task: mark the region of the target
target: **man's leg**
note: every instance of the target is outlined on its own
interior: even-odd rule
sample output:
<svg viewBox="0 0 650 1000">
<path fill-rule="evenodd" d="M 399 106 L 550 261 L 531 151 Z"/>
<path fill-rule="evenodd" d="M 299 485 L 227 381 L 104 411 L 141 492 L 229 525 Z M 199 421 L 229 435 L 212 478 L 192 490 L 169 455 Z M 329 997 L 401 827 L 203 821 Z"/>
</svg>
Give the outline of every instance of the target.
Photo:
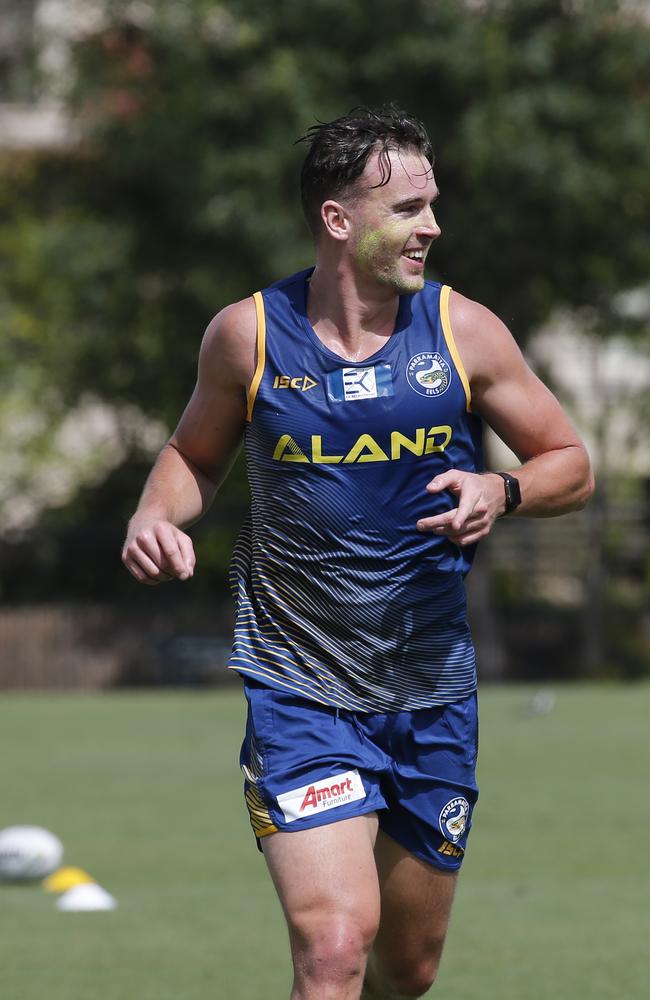
<svg viewBox="0 0 650 1000">
<path fill-rule="evenodd" d="M 261 841 L 267 863 L 287 919 L 294 969 L 294 982 L 290 1000 L 359 1000 L 368 953 L 378 928 L 380 911 L 380 899 L 374 848 L 377 831 L 377 813 L 368 814 L 304 831 L 274 833 Z"/>
<path fill-rule="evenodd" d="M 442 871 L 420 860 L 380 831 L 375 849 L 381 896 L 381 922 L 370 957 L 362 996 L 363 1000 L 396 1000 L 422 996 L 432 984 L 436 975 L 446 934 L 458 873 Z"/>
</svg>

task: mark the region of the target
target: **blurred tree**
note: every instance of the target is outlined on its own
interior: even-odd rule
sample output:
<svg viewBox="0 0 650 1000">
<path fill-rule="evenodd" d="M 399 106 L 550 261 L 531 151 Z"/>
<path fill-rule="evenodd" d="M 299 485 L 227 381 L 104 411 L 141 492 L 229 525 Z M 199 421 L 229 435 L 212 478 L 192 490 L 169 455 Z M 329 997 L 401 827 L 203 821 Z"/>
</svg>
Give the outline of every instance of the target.
<svg viewBox="0 0 650 1000">
<path fill-rule="evenodd" d="M 613 294 L 646 281 L 650 268 L 650 104 L 650 29 L 622 0 L 417 0 L 349 1 L 171 0 L 135 4 L 114 0 L 103 29 L 76 41 L 69 109 L 83 126 L 84 142 L 62 155 L 4 155 L 0 162 L 0 270 L 0 304 L 4 333 L 0 348 L 0 389 L 19 380 L 27 397 L 55 422 L 90 393 L 117 406 L 133 404 L 172 427 L 192 387 L 199 339 L 208 320 L 221 306 L 311 262 L 312 248 L 298 209 L 297 182 L 303 150 L 295 141 L 315 119 L 327 120 L 355 106 L 394 100 L 421 116 L 431 130 L 436 150 L 443 236 L 432 257 L 439 276 L 498 311 L 521 341 L 557 308 L 590 309 L 605 317 Z M 244 502 L 240 469 L 227 501 L 235 508 Z M 80 496 L 74 515 L 82 521 L 95 508 Z M 223 560 L 223 546 L 206 542 L 207 559 Z"/>
<path fill-rule="evenodd" d="M 501 0 L 473 6 L 450 0 L 415 0 L 407 9 L 397 0 L 352 5 L 343 0 L 283 1 L 270 5 L 255 0 L 159 2 L 149 23 L 138 26 L 119 17 L 134 5 L 113 3 L 108 27 L 75 45 L 76 79 L 69 107 L 85 124 L 86 141 L 67 156 L 33 158 L 0 194 L 6 225 L 0 248 L 10 357 L 38 363 L 52 391 L 64 390 L 67 405 L 89 390 L 112 400 L 129 400 L 173 424 L 192 384 L 197 344 L 205 324 L 220 306 L 311 260 L 311 248 L 298 208 L 297 177 L 303 150 L 293 144 L 315 118 L 328 119 L 355 105 L 393 99 L 420 115 L 431 128 L 437 152 L 444 237 L 434 252 L 434 266 L 455 284 L 498 310 L 522 339 L 557 306 L 604 308 L 614 293 L 645 281 L 650 267 L 650 243 L 644 223 L 650 218 L 650 32 L 647 25 L 625 16 L 620 0 Z"/>
</svg>

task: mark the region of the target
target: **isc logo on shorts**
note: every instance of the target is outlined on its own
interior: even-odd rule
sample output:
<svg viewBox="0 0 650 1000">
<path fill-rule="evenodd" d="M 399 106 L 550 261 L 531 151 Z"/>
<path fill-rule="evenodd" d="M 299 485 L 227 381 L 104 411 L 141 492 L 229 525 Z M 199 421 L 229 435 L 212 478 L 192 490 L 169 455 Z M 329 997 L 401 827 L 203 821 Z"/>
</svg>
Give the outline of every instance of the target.
<svg viewBox="0 0 650 1000">
<path fill-rule="evenodd" d="M 276 799 L 287 823 L 301 819 L 365 798 L 366 794 L 361 778 L 357 770 L 352 770 L 281 794 Z"/>
</svg>

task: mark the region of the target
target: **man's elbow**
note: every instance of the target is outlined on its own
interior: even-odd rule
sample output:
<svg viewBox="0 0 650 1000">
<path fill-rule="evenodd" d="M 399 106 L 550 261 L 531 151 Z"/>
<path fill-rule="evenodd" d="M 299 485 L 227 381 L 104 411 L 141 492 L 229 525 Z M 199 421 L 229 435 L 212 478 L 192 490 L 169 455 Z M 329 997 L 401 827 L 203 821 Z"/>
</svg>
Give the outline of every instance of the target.
<svg viewBox="0 0 650 1000">
<path fill-rule="evenodd" d="M 579 510 L 583 509 L 594 492 L 595 488 L 595 479 L 591 465 L 588 456 L 585 451 L 585 458 L 586 468 L 576 494 L 575 509 Z"/>
</svg>

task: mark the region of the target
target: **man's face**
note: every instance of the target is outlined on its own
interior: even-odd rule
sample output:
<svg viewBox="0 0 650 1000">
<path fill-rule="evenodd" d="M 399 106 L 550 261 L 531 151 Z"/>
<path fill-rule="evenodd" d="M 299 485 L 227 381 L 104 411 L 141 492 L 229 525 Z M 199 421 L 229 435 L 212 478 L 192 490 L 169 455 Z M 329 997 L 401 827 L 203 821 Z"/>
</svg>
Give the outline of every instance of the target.
<svg viewBox="0 0 650 1000">
<path fill-rule="evenodd" d="M 353 261 L 361 273 L 398 293 L 410 293 L 420 291 L 424 285 L 424 269 L 426 256 L 431 243 L 441 234 L 433 213 L 433 204 L 438 195 L 438 191 L 430 162 L 414 150 L 390 151 L 392 171 L 388 184 L 373 188 L 382 179 L 377 154 L 372 156 L 357 183 L 357 197 L 350 209 L 352 224 L 350 249 Z"/>
</svg>

